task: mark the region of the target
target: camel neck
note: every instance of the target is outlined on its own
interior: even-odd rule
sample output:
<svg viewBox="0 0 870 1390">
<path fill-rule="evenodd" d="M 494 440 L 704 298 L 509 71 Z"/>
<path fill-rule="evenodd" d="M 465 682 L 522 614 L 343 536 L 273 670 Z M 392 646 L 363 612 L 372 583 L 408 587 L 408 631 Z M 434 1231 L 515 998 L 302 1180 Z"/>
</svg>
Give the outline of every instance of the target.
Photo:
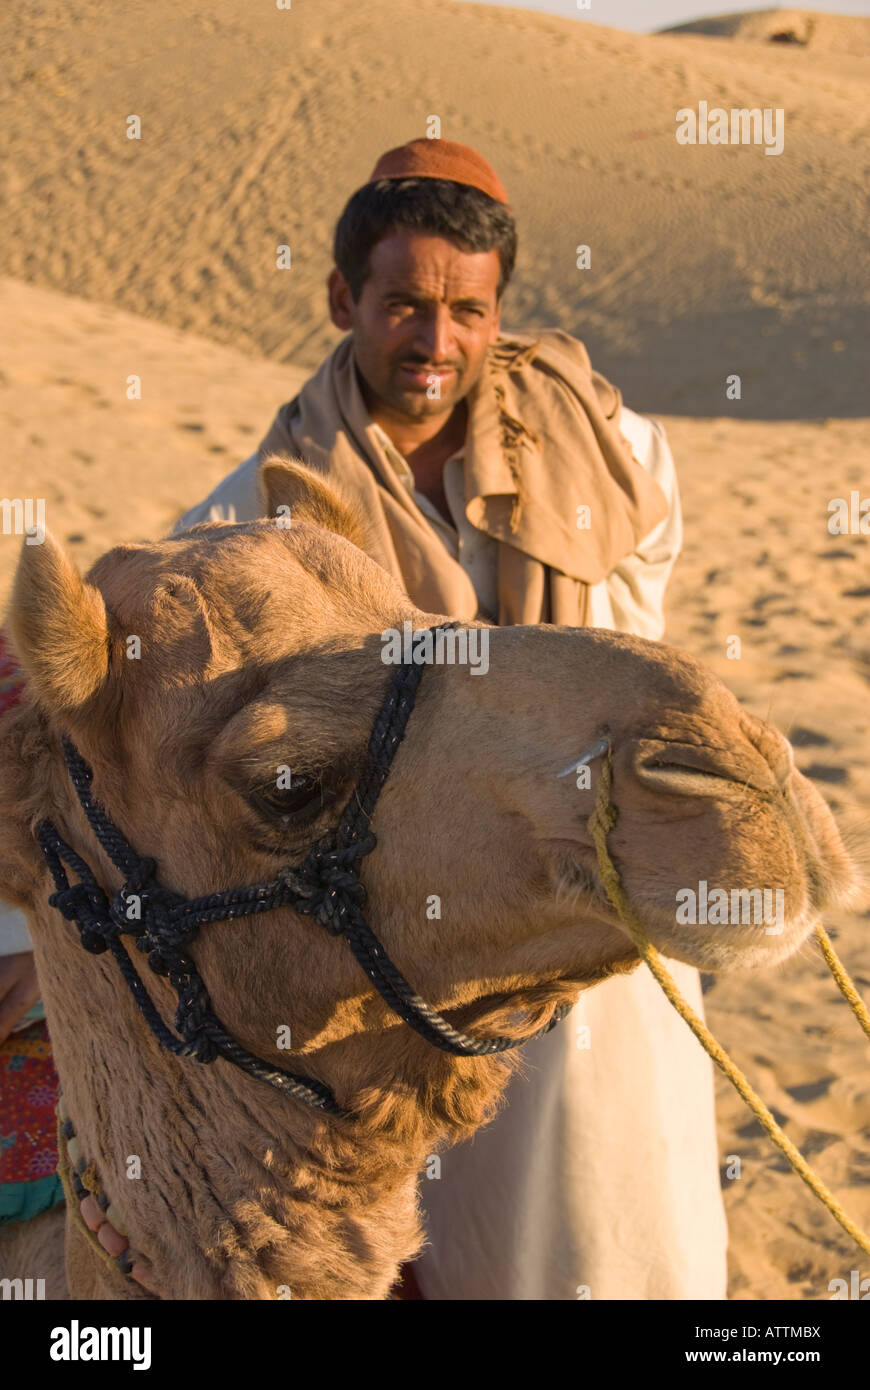
<svg viewBox="0 0 870 1390">
<path fill-rule="evenodd" d="M 444 1115 L 433 1115 L 409 1096 L 409 1087 L 370 1085 L 369 1114 L 357 1122 L 322 1116 L 216 1064 L 205 1068 L 163 1057 L 159 1076 L 156 1055 L 138 1089 L 139 1111 L 128 1102 L 118 1106 L 118 1091 L 101 1098 L 82 1076 L 64 1089 L 70 1116 L 74 1116 L 79 1152 L 122 1221 L 132 1249 L 149 1262 L 161 1297 L 175 1299 L 384 1299 L 395 1282 L 400 1264 L 416 1254 L 422 1239 L 417 1200 L 417 1180 L 446 1136 Z M 133 1297 L 129 1279 L 109 1268 L 89 1237 L 78 1231 L 80 1256 L 71 1269 L 71 1293 L 76 1297 Z M 471 1089 L 485 1105 L 500 1092 L 500 1067 L 490 1059 L 475 1060 Z M 457 1060 L 445 1057 L 444 1065 L 455 1073 Z"/>
</svg>

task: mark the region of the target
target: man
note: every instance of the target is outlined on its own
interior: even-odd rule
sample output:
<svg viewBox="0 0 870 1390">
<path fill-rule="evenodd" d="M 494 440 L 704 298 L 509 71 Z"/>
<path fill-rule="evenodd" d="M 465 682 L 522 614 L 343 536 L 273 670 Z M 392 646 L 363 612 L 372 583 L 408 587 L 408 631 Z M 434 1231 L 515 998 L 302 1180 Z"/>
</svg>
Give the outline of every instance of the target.
<svg viewBox="0 0 870 1390">
<path fill-rule="evenodd" d="M 416 140 L 385 154 L 339 218 L 328 290 L 331 320 L 347 335 L 294 400 L 282 407 L 258 451 L 177 524 L 179 530 L 203 520 L 249 520 L 260 513 L 255 476 L 259 459 L 273 452 L 301 456 L 358 498 L 371 526 L 370 554 L 399 579 L 421 609 L 466 620 L 601 626 L 661 638 L 663 594 L 682 539 L 679 503 L 672 459 L 661 426 L 624 408 L 618 391 L 592 370 L 583 344 L 558 330 L 529 335 L 500 333 L 500 309 L 516 256 L 516 228 L 505 191 L 493 169 L 473 149 L 447 141 Z M 420 1179 L 428 1245 L 414 1268 L 423 1296 L 431 1299 L 724 1298 L 726 1229 L 718 1179 L 711 1064 L 645 970 L 588 991 L 560 1029 L 524 1049 L 525 1066 L 508 1088 L 507 1104 L 490 1126 L 443 1158 L 440 1180 Z M 672 969 L 695 1010 L 702 1010 L 698 973 L 674 962 Z"/>
</svg>

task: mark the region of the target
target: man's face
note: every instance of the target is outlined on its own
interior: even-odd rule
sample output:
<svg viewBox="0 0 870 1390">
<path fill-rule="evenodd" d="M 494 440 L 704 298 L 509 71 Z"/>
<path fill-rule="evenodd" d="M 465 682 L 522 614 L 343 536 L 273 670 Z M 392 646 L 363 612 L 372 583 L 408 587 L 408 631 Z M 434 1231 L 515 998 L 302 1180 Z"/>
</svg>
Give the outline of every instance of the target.
<svg viewBox="0 0 870 1390">
<path fill-rule="evenodd" d="M 331 316 L 336 326 L 353 332 L 356 364 L 368 387 L 382 404 L 406 419 L 446 416 L 467 395 L 481 374 L 488 346 L 499 333 L 499 304 L 496 296 L 500 267 L 498 252 L 466 252 L 439 235 L 401 230 L 387 236 L 375 246 L 370 256 L 369 273 L 358 302 L 353 302 L 347 282 L 337 269 L 329 279 Z"/>
</svg>

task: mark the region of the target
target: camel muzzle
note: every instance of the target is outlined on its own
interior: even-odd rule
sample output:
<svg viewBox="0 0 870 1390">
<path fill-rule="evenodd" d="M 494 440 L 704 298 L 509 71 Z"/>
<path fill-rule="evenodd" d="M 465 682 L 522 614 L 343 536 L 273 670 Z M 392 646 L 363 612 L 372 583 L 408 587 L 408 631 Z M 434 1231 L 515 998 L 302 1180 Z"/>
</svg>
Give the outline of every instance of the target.
<svg viewBox="0 0 870 1390">
<path fill-rule="evenodd" d="M 611 799 L 612 771 L 612 750 L 608 742 L 604 749 L 594 811 L 589 819 L 588 826 L 595 848 L 601 882 L 612 905 L 638 951 L 671 1004 L 691 1029 L 706 1052 L 725 1075 L 795 1171 L 864 1253 L 870 1254 L 870 1238 L 849 1216 L 778 1124 L 771 1112 L 751 1086 L 748 1080 L 683 997 L 651 941 L 623 886 L 607 846 L 607 836 L 617 821 L 618 811 Z M 866 1035 L 870 1039 L 870 1014 L 837 954 L 822 924 L 818 921 L 813 934 L 837 985 Z M 590 755 L 601 756 L 595 744 L 579 762 L 566 769 L 566 773 L 583 764 Z"/>
</svg>

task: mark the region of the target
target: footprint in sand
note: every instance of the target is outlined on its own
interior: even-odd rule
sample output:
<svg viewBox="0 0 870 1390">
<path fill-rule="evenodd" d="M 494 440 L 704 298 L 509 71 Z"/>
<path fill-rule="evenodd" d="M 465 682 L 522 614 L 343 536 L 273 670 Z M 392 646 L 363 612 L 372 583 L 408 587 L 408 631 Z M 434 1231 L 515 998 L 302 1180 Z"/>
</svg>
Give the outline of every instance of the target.
<svg viewBox="0 0 870 1390">
<path fill-rule="evenodd" d="M 826 1095 L 832 1084 L 834 1077 L 825 1077 L 818 1081 L 785 1088 L 790 1096 L 800 1103 L 812 1101 L 822 1096 Z"/>
<path fill-rule="evenodd" d="M 824 782 L 830 784 L 843 784 L 849 779 L 848 769 L 834 765 L 828 765 L 813 763 L 802 770 L 804 776 L 811 780 Z"/>
<path fill-rule="evenodd" d="M 741 1139 L 758 1139 L 759 1133 L 758 1123 L 753 1116 L 749 1121 L 735 1130 L 737 1134 Z M 783 1155 L 771 1153 L 769 1162 L 771 1167 L 778 1167 L 780 1171 L 791 1171 L 788 1161 Z M 777 1124 L 781 1127 L 788 1124 L 788 1117 L 771 1104 L 769 1108 Z"/>
<path fill-rule="evenodd" d="M 798 727 L 791 732 L 790 741 L 794 747 L 815 747 L 828 745 L 832 742 L 826 735 L 804 727 Z"/>
</svg>

